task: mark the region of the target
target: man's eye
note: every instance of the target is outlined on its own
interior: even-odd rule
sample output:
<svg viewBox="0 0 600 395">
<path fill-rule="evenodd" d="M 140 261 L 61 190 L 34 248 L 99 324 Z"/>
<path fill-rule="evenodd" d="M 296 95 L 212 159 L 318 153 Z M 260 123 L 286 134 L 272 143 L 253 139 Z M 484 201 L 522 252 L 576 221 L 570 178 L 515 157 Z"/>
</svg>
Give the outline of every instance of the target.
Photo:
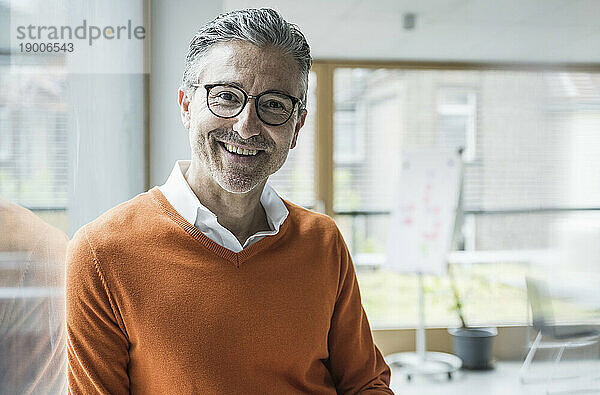
<svg viewBox="0 0 600 395">
<path fill-rule="evenodd" d="M 233 94 L 229 92 L 223 92 L 219 94 L 218 97 L 219 98 L 226 101 L 237 101 L 237 97 Z"/>
<path fill-rule="evenodd" d="M 282 103 L 274 100 L 271 100 L 264 104 L 270 109 L 284 109 L 284 107 Z"/>
</svg>

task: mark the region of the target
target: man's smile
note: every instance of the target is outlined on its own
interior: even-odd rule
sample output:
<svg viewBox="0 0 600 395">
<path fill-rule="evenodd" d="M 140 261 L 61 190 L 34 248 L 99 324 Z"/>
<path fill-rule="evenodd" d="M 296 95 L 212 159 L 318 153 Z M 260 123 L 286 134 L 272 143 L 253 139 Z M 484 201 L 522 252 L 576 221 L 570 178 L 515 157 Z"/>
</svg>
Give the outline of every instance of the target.
<svg viewBox="0 0 600 395">
<path fill-rule="evenodd" d="M 220 141 L 216 143 L 220 147 L 224 157 L 234 162 L 247 164 L 252 162 L 258 157 L 262 157 L 264 150 L 251 149 L 241 146 L 231 144 Z"/>
<path fill-rule="evenodd" d="M 253 156 L 257 154 L 259 150 L 249 149 L 248 149 L 233 145 L 225 143 L 224 144 L 225 148 L 230 152 L 235 153 L 242 155 L 248 155 Z"/>
</svg>

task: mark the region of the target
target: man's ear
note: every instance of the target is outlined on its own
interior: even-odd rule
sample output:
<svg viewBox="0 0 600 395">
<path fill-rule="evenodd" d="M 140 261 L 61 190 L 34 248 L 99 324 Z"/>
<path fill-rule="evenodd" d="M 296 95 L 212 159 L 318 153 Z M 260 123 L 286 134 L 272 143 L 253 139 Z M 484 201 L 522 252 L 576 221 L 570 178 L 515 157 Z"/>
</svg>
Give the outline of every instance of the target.
<svg viewBox="0 0 600 395">
<path fill-rule="evenodd" d="M 290 147 L 290 149 L 292 149 L 296 147 L 298 134 L 305 122 L 307 114 L 307 110 L 302 108 L 300 116 L 297 122 L 296 122 L 294 134 Z"/>
<path fill-rule="evenodd" d="M 186 129 L 189 129 L 191 116 L 190 111 L 190 106 L 191 102 L 189 98 L 184 91 L 180 88 L 178 92 L 178 101 L 181 111 L 181 119 L 183 124 Z"/>
</svg>

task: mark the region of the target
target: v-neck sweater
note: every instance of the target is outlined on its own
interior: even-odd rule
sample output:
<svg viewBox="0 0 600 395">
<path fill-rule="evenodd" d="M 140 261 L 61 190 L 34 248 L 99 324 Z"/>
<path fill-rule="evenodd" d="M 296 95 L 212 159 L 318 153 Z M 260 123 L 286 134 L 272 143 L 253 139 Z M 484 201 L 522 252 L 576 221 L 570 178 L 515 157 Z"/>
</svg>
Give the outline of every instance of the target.
<svg viewBox="0 0 600 395">
<path fill-rule="evenodd" d="M 217 244 L 184 219 L 170 204 L 158 188 L 154 188 L 108 211 L 76 232 L 68 246 L 66 287 L 69 391 L 75 394 L 200 394 L 392 393 L 389 387 L 390 371 L 373 341 L 368 321 L 362 305 L 354 268 L 348 249 L 334 221 L 328 216 L 312 212 L 283 199 L 289 214 L 276 235 L 266 237 L 237 253 Z"/>
</svg>

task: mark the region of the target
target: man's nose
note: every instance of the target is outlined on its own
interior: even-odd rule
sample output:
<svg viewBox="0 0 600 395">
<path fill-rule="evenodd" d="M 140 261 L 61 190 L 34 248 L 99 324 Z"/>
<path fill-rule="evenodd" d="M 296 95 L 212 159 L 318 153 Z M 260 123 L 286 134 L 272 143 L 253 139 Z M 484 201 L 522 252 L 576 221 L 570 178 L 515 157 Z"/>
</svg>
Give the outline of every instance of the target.
<svg viewBox="0 0 600 395">
<path fill-rule="evenodd" d="M 262 123 L 258 117 L 255 106 L 255 99 L 250 99 L 242 111 L 239 115 L 235 117 L 235 122 L 233 128 L 242 138 L 247 139 L 255 135 L 260 134 Z"/>
</svg>

